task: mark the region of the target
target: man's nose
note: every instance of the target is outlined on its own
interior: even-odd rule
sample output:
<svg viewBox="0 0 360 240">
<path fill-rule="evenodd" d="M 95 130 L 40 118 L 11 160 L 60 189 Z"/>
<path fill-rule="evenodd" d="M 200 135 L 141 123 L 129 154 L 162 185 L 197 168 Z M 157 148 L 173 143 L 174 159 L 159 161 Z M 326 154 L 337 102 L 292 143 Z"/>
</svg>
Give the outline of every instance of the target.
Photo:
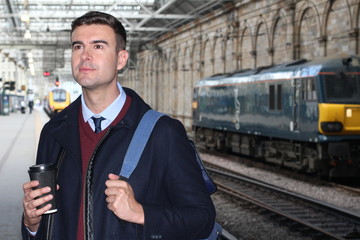
<svg viewBox="0 0 360 240">
<path fill-rule="evenodd" d="M 92 59 L 91 49 L 88 47 L 84 47 L 84 48 L 81 54 L 81 59 L 84 61 L 91 61 Z"/>
</svg>

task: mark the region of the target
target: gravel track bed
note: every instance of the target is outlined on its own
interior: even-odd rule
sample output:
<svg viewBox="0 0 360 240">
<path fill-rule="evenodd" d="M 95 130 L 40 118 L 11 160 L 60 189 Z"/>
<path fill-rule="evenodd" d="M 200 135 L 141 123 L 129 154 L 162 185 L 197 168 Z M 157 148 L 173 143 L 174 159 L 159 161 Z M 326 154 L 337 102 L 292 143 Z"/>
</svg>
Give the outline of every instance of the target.
<svg viewBox="0 0 360 240">
<path fill-rule="evenodd" d="M 273 167 L 262 169 L 253 167 L 253 164 L 240 163 L 239 161 L 230 160 L 224 157 L 211 155 L 206 153 L 201 153 L 202 159 L 206 162 L 228 168 L 232 170 L 259 180 L 311 197 L 348 210 L 349 211 L 360 215 L 360 194 L 352 193 L 346 190 L 334 188 L 328 184 L 319 184 L 319 182 L 303 181 L 304 177 L 296 177 L 302 175 L 295 174 L 290 177 L 279 174 L 277 168 Z M 278 239 L 301 240 L 312 239 L 299 233 L 295 229 L 291 229 L 282 225 L 278 218 L 275 221 L 270 214 L 264 214 L 255 209 L 252 205 L 240 202 L 238 203 L 228 199 L 218 192 L 212 196 L 217 212 L 217 221 L 221 223 L 229 232 L 239 239 L 244 240 L 266 240 Z"/>
</svg>

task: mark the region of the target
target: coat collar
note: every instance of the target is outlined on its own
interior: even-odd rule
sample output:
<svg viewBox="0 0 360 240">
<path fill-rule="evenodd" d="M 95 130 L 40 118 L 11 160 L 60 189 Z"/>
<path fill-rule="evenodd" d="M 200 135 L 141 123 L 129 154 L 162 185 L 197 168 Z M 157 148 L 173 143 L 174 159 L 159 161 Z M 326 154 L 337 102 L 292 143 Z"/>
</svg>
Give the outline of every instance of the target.
<svg viewBox="0 0 360 240">
<path fill-rule="evenodd" d="M 52 125 L 51 133 L 55 139 L 59 142 L 62 147 L 76 159 L 81 159 L 81 152 L 79 132 L 79 124 L 78 120 L 81 103 L 81 97 L 79 97 L 65 109 L 50 120 L 53 124 Z M 131 97 L 132 101 L 129 109 L 127 113 L 121 122 L 113 128 L 118 128 L 124 126 L 134 131 L 145 112 L 151 108 L 139 97 L 139 96 L 136 92 L 128 88 L 123 88 L 127 95 Z"/>
</svg>

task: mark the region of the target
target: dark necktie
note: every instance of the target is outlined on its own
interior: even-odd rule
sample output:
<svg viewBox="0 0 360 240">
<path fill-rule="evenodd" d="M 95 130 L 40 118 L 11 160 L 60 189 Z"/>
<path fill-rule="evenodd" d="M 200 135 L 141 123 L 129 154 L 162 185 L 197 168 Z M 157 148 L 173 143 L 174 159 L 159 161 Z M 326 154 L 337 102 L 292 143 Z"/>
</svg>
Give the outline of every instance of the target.
<svg viewBox="0 0 360 240">
<path fill-rule="evenodd" d="M 95 129 L 95 133 L 97 133 L 101 132 L 101 124 L 102 120 L 105 120 L 105 118 L 101 117 L 95 118 L 97 117 L 92 117 L 93 122 L 94 120 Z"/>
</svg>

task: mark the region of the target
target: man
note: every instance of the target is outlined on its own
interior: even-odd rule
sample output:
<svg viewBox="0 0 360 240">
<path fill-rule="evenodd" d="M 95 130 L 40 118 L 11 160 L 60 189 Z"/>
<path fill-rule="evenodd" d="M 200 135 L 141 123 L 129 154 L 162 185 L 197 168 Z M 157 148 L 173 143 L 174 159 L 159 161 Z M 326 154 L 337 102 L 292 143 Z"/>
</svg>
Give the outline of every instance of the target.
<svg viewBox="0 0 360 240">
<path fill-rule="evenodd" d="M 155 239 L 182 240 L 206 238 L 210 233 L 214 224 L 215 210 L 206 188 L 196 161 L 194 150 L 188 141 L 184 128 L 180 122 L 169 117 L 162 117 L 157 123 L 147 144 L 137 167 L 127 181 L 120 180 L 118 175 L 128 146 L 140 119 L 150 107 L 133 91 L 122 87 L 117 81 L 117 71 L 125 67 L 129 53 L 125 50 L 126 42 L 126 32 L 120 22 L 112 16 L 101 12 L 90 12 L 73 21 L 71 33 L 72 55 L 71 60 L 73 76 L 82 87 L 82 95 L 67 108 L 52 118 L 43 128 L 40 139 L 36 164 L 61 162 L 58 172 L 58 189 L 56 197 L 58 211 L 54 215 L 54 220 L 51 233 L 53 240 L 92 239 L 96 240 L 125 239 Z M 50 200 L 53 196 L 38 197 L 50 191 L 49 187 L 31 190 L 39 184 L 36 180 L 23 184 L 24 198 L 23 198 L 24 212 L 22 231 L 23 239 L 39 239 L 47 227 L 44 223 L 44 213 L 51 208 L 50 203 L 38 210 L 36 207 Z"/>
<path fill-rule="evenodd" d="M 29 100 L 28 105 L 29 109 L 29 113 L 31 114 L 33 110 L 34 103 L 33 100 Z"/>
</svg>

